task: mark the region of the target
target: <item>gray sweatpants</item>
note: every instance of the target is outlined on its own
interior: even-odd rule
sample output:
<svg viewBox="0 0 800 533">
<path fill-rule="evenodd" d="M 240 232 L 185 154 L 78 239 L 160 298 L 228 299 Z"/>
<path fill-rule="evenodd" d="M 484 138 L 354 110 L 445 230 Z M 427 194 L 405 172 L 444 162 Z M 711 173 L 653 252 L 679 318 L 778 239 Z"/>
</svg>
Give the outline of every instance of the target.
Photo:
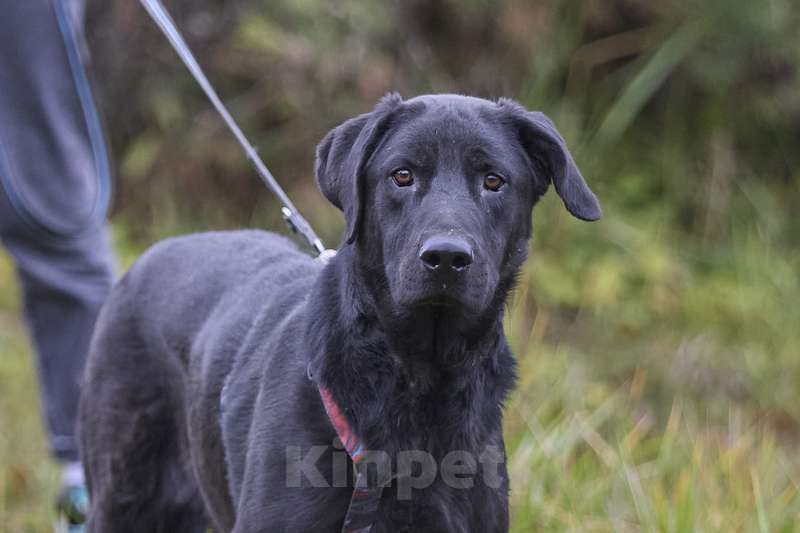
<svg viewBox="0 0 800 533">
<path fill-rule="evenodd" d="M 86 72 L 87 57 L 83 34 L 83 0 L 28 0 L 3 2 L 0 17 L 0 238 L 16 263 L 24 299 L 25 313 L 38 357 L 42 404 L 54 455 L 64 461 L 78 460 L 75 426 L 81 376 L 95 318 L 112 284 L 113 258 L 104 221 L 110 196 L 110 174 L 107 150 Z"/>
</svg>

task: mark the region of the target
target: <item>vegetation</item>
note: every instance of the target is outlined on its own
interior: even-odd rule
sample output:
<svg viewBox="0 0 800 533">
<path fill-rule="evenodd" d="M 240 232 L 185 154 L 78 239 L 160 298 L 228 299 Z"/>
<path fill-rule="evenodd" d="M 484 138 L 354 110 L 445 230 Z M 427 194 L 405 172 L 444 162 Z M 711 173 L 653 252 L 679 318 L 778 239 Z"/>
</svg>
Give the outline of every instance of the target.
<svg viewBox="0 0 800 533">
<path fill-rule="evenodd" d="M 328 243 L 338 242 L 342 217 L 316 193 L 311 174 L 314 145 L 332 125 L 369 108 L 382 93 L 460 92 L 492 97 L 507 95 L 551 115 L 575 150 L 576 159 L 603 203 L 606 217 L 593 225 L 573 220 L 550 194 L 536 210 L 533 250 L 507 313 L 507 329 L 519 361 L 520 387 L 506 410 L 514 531 L 654 531 L 677 532 L 800 531 L 800 376 L 800 95 L 798 90 L 800 10 L 789 0 L 643 1 L 412 0 L 392 3 L 369 2 L 176 0 L 169 3 L 207 70 L 274 172 Z M 145 246 L 163 235 L 209 228 L 252 226 L 284 231 L 272 198 L 261 188 L 238 149 L 159 35 L 147 24 L 136 3 L 97 3 L 90 12 L 90 43 L 119 173 L 118 200 L 113 218 L 123 263 L 128 265 Z M 6 257 L 0 268 L 0 531 L 47 531 L 58 472 L 47 459 L 38 417 L 34 365 L 18 314 L 12 267 Z"/>
</svg>

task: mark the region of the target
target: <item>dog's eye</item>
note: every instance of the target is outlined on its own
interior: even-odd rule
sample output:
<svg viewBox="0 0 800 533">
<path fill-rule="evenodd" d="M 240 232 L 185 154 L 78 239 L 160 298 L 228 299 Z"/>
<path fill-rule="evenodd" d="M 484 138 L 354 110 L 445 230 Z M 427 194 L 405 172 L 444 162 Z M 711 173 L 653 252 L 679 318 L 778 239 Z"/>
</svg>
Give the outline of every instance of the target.
<svg viewBox="0 0 800 533">
<path fill-rule="evenodd" d="M 402 187 L 410 186 L 413 182 L 413 175 L 409 170 L 405 169 L 400 169 L 392 172 L 392 178 L 397 186 Z"/>
<path fill-rule="evenodd" d="M 484 179 L 484 187 L 488 190 L 493 191 L 497 191 L 501 189 L 505 183 L 505 180 L 501 177 L 495 174 L 488 174 Z"/>
</svg>

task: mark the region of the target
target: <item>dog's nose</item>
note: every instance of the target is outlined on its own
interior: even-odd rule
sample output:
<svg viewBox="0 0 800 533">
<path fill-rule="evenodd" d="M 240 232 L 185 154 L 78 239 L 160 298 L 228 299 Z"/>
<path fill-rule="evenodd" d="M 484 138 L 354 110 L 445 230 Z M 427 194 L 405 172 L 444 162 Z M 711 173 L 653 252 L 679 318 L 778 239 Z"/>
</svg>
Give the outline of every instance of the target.
<svg viewBox="0 0 800 533">
<path fill-rule="evenodd" d="M 471 246 L 464 240 L 458 237 L 446 236 L 433 236 L 426 240 L 421 247 L 419 256 L 426 268 L 430 270 L 445 271 L 454 271 L 458 272 L 467 269 L 473 260 L 473 251 Z"/>
</svg>

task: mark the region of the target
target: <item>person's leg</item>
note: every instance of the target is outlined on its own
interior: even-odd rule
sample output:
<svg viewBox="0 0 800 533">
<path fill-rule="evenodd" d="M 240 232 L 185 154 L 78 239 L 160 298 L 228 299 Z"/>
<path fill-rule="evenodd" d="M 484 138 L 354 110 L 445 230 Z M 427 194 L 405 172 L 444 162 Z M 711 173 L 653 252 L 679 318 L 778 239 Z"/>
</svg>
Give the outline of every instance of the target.
<svg viewBox="0 0 800 533">
<path fill-rule="evenodd" d="M 0 20 L 0 236 L 16 262 L 22 284 L 26 314 L 38 356 L 43 406 L 54 455 L 63 462 L 78 461 L 75 425 L 81 375 L 95 317 L 112 283 L 113 258 L 103 222 L 110 192 L 109 166 L 102 132 L 85 71 L 86 58 L 82 29 L 82 0 L 29 0 L 8 3 Z"/>
<path fill-rule="evenodd" d="M 95 319 L 112 283 L 112 258 L 105 230 L 101 226 L 77 238 L 48 241 L 35 238 L 25 226 L 8 219 L 2 235 L 5 246 L 15 260 L 22 285 L 26 318 L 32 334 L 37 355 L 43 408 L 47 424 L 53 454 L 62 462 L 79 461 L 78 447 L 75 435 L 75 425 L 81 378 Z M 5 196 L 0 203 L 7 203 Z"/>
</svg>

